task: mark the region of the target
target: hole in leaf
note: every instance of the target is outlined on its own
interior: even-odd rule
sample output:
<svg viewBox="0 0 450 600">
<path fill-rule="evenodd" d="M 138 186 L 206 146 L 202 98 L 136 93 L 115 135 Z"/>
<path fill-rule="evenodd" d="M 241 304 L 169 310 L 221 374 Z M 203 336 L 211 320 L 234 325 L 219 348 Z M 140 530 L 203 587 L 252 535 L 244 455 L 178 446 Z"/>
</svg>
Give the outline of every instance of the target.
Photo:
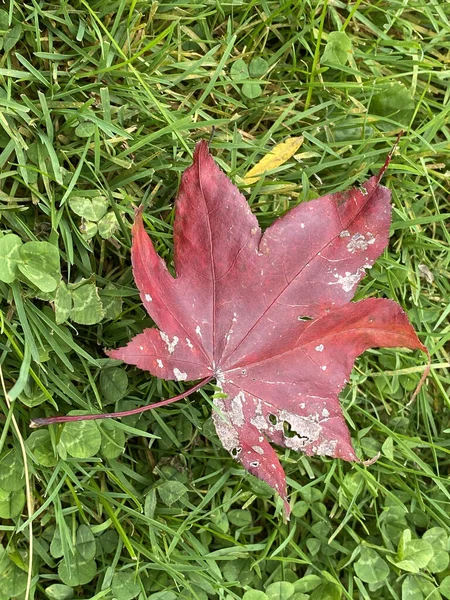
<svg viewBox="0 0 450 600">
<path fill-rule="evenodd" d="M 283 421 L 283 433 L 285 438 L 297 438 L 302 444 L 303 445 L 307 444 L 309 441 L 309 437 L 304 435 L 302 435 L 297 432 L 292 428 L 291 424 L 287 421 Z"/>
<path fill-rule="evenodd" d="M 278 419 L 276 415 L 274 414 L 269 414 L 268 417 L 269 422 L 273 425 L 276 425 L 278 421 Z"/>
<path fill-rule="evenodd" d="M 230 453 L 233 458 L 237 458 L 241 452 L 242 450 L 242 448 L 240 447 L 233 447 Z"/>
<path fill-rule="evenodd" d="M 313 319 L 312 317 L 306 316 L 299 316 L 296 318 L 300 321 L 312 321 Z"/>
<path fill-rule="evenodd" d="M 291 438 L 297 436 L 296 432 L 293 430 L 292 429 L 291 425 L 288 421 L 284 421 L 283 424 L 283 432 L 285 437 L 287 438 Z"/>
</svg>

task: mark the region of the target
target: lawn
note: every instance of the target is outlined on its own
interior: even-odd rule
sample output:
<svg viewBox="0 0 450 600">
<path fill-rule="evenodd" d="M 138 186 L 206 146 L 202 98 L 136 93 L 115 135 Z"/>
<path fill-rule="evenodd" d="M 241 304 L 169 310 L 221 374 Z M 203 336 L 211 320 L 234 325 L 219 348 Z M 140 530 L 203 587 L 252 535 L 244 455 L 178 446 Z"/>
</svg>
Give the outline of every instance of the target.
<svg viewBox="0 0 450 600">
<path fill-rule="evenodd" d="M 449 218 L 450 4 L 444 0 L 327 0 L 196 0 L 177 2 L 166 0 L 10 0 L 0 7 L 0 378 L 0 599 L 210 600 L 429 600 L 450 599 L 450 509 Z M 121 419 L 75 423 L 30 429 L 30 419 L 75 411 L 102 412 L 133 408 L 177 395 L 194 384 L 159 380 L 142 371 L 107 358 L 102 349 L 119 347 L 151 324 L 133 280 L 130 252 L 134 207 L 143 204 L 146 226 L 159 253 L 172 269 L 174 203 L 182 172 L 191 162 L 195 143 L 205 138 L 218 164 L 245 195 L 263 228 L 297 204 L 359 184 L 379 171 L 402 129 L 403 135 L 382 183 L 392 190 L 393 216 L 389 247 L 359 285 L 355 298 L 389 298 L 401 304 L 431 355 L 431 372 L 416 399 L 410 400 L 427 364 L 423 353 L 399 349 L 367 350 L 358 360 L 340 399 L 358 457 L 365 460 L 381 455 L 371 466 L 276 448 L 287 477 L 292 520 L 283 521 L 283 504 L 270 487 L 252 476 L 222 448 L 211 420 L 213 385 L 169 406 Z M 304 137 L 293 156 L 258 179 L 244 179 L 249 170 L 279 143 L 294 137 Z"/>
</svg>

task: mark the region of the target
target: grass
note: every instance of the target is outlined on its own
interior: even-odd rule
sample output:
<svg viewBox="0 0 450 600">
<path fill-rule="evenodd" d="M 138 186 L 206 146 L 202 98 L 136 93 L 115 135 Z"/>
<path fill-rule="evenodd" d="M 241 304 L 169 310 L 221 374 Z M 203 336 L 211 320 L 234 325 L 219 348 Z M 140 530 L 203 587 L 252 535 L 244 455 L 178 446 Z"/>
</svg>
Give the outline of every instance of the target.
<svg viewBox="0 0 450 600">
<path fill-rule="evenodd" d="M 449 217 L 450 4 L 444 1 L 220 1 L 65 0 L 20 2 L 11 0 L 0 10 L 0 217 L 1 233 L 18 236 L 0 244 L 1 376 L 3 387 L 0 444 L 0 598 L 102 598 L 300 600 L 450 598 L 449 373 Z M 361 356 L 341 397 L 355 447 L 363 459 L 382 454 L 370 468 L 279 450 L 288 478 L 293 518 L 283 524 L 280 503 L 268 487 L 247 474 L 219 445 L 210 419 L 212 386 L 177 404 L 119 421 L 30 430 L 29 418 L 78 410 L 122 410 L 177 395 L 185 388 L 109 361 L 101 348 L 119 346 L 150 324 L 133 283 L 129 254 L 133 204 L 147 207 L 147 225 L 162 257 L 171 259 L 173 206 L 181 172 L 189 165 L 195 141 L 212 136 L 211 150 L 224 170 L 244 190 L 263 227 L 297 203 L 360 183 L 381 167 L 401 128 L 405 133 L 384 180 L 394 193 L 391 245 L 361 284 L 356 297 L 389 297 L 401 303 L 432 356 L 430 377 L 413 404 L 407 404 L 424 368 L 424 357 L 407 351 L 373 350 Z M 301 134 L 305 139 L 296 156 L 252 186 L 243 185 L 244 174 L 278 142 Z M 353 49 L 337 67 L 322 64 L 333 31 L 346 32 Z M 26 253 L 31 265 L 18 271 L 17 252 Z M 243 79 L 232 66 L 241 59 L 250 70 Z M 253 76 L 259 57 L 266 61 L 265 73 Z"/>
</svg>

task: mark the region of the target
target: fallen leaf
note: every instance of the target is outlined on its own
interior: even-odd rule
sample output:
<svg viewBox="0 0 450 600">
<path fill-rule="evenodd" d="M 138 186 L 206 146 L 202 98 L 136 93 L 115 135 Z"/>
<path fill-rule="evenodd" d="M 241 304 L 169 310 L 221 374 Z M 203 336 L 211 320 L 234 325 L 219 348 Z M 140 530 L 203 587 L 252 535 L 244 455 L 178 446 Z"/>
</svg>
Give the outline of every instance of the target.
<svg viewBox="0 0 450 600">
<path fill-rule="evenodd" d="M 259 180 L 262 175 L 266 172 L 274 169 L 280 166 L 289 160 L 301 146 L 304 138 L 301 136 L 299 137 L 293 137 L 289 138 L 283 142 L 278 144 L 255 165 L 248 172 L 244 178 L 244 182 L 247 184 L 252 184 Z"/>
<path fill-rule="evenodd" d="M 144 229 L 142 214 L 138 209 L 133 230 L 132 260 L 134 276 L 143 304 L 159 329 L 150 328 L 133 338 L 125 348 L 107 351 L 108 356 L 149 371 L 153 376 L 180 381 L 214 377 L 227 397 L 215 399 L 214 421 L 221 443 L 247 470 L 279 492 L 289 515 L 285 475 L 272 443 L 313 455 L 325 455 L 357 462 L 337 395 L 348 380 L 355 358 L 370 347 L 405 347 L 426 351 L 399 305 L 390 300 L 373 298 L 354 303 L 350 302 L 359 282 L 388 243 L 390 219 L 390 191 L 378 184 L 383 170 L 361 186 L 298 205 L 262 232 L 246 201 L 213 160 L 205 142 L 197 144 L 193 164 L 184 172 L 176 205 L 174 236 L 176 278 L 171 275 Z"/>
<path fill-rule="evenodd" d="M 434 276 L 430 269 L 429 269 L 427 265 L 426 265 L 422 263 L 418 265 L 419 275 L 419 276 L 427 281 L 427 283 L 432 284 L 434 283 Z"/>
</svg>

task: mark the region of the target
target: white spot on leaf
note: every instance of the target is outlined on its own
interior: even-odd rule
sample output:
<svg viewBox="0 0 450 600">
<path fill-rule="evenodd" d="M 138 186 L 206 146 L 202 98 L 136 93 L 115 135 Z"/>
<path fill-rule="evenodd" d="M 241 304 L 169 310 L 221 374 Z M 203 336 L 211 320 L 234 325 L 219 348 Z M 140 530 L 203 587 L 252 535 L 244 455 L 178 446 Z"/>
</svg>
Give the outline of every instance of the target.
<svg viewBox="0 0 450 600">
<path fill-rule="evenodd" d="M 165 333 L 160 331 L 160 336 L 165 343 L 170 354 L 174 352 L 175 348 L 178 343 L 179 339 L 177 336 L 174 336 L 172 342 L 170 342 L 170 340 L 169 336 Z"/>
<path fill-rule="evenodd" d="M 375 243 L 376 238 L 369 232 L 367 234 L 367 239 L 362 233 L 357 233 L 353 235 L 351 241 L 347 244 L 347 248 L 350 253 L 354 253 L 357 251 L 363 251 L 367 250 L 368 246 Z"/>
<path fill-rule="evenodd" d="M 265 418 L 261 415 L 258 415 L 250 419 L 250 423 L 255 426 L 258 430 L 267 429 L 268 425 Z"/>
<path fill-rule="evenodd" d="M 213 418 L 218 436 L 224 448 L 230 452 L 235 448 L 240 446 L 240 444 L 237 430 L 226 419 L 226 411 L 225 404 L 222 399 L 217 398 L 213 400 L 214 404 L 220 412 L 214 411 L 213 414 Z"/>
<path fill-rule="evenodd" d="M 317 346 L 316 345 L 315 350 L 318 352 L 322 352 L 324 350 L 324 346 L 325 345 L 321 344 Z"/>
<path fill-rule="evenodd" d="M 181 372 L 178 368 L 174 368 L 173 371 L 175 377 L 177 381 L 185 381 L 187 378 L 187 373 Z"/>
<path fill-rule="evenodd" d="M 337 444 L 337 440 L 323 440 L 315 450 L 316 454 L 324 456 L 325 455 L 330 456 L 334 456 L 335 451 Z"/>
<path fill-rule="evenodd" d="M 157 359 L 157 364 L 159 368 L 163 368 L 164 367 L 163 363 L 161 359 Z"/>
<path fill-rule="evenodd" d="M 358 282 L 360 278 L 361 274 L 361 269 L 357 269 L 359 270 L 355 273 L 346 272 L 344 276 L 336 274 L 333 276 L 338 280 L 335 282 L 329 282 L 328 286 L 329 285 L 341 285 L 344 292 L 350 292 L 353 288 Z"/>
<path fill-rule="evenodd" d="M 145 294 L 145 300 L 148 302 L 152 302 L 152 296 L 151 298 L 150 294 Z"/>
<path fill-rule="evenodd" d="M 231 401 L 230 411 L 229 412 L 231 421 L 234 425 L 238 427 L 242 427 L 245 423 L 243 408 L 243 403 L 246 401 L 244 393 L 240 391 L 237 396 L 234 397 Z"/>
<path fill-rule="evenodd" d="M 350 237 L 351 234 L 350 233 L 348 230 L 345 230 L 340 233 L 339 237 L 343 238 L 346 237 Z"/>
<path fill-rule="evenodd" d="M 275 428 L 280 431 L 284 431 L 284 423 L 287 422 L 290 426 L 291 431 L 296 434 L 292 437 L 284 437 L 284 444 L 285 446 L 293 449 L 300 450 L 307 444 L 309 444 L 318 440 L 322 432 L 322 428 L 315 417 L 317 415 L 301 416 L 297 415 L 285 410 L 281 410 L 278 416 L 279 420 Z"/>
<path fill-rule="evenodd" d="M 252 446 L 252 449 L 259 454 L 262 455 L 264 454 L 264 451 L 261 447 L 256 445 L 257 446 Z"/>
<path fill-rule="evenodd" d="M 192 349 L 195 347 L 193 345 L 189 338 L 186 338 L 186 342 L 189 348 Z"/>
<path fill-rule="evenodd" d="M 202 334 L 201 329 L 199 325 L 197 325 L 196 330 L 197 335 L 199 335 L 199 337 L 202 337 Z"/>
<path fill-rule="evenodd" d="M 229 343 L 231 336 L 232 335 L 234 331 L 233 327 L 237 320 L 237 313 L 233 313 L 232 324 L 228 332 L 225 337 L 226 343 L 227 344 Z"/>
</svg>

